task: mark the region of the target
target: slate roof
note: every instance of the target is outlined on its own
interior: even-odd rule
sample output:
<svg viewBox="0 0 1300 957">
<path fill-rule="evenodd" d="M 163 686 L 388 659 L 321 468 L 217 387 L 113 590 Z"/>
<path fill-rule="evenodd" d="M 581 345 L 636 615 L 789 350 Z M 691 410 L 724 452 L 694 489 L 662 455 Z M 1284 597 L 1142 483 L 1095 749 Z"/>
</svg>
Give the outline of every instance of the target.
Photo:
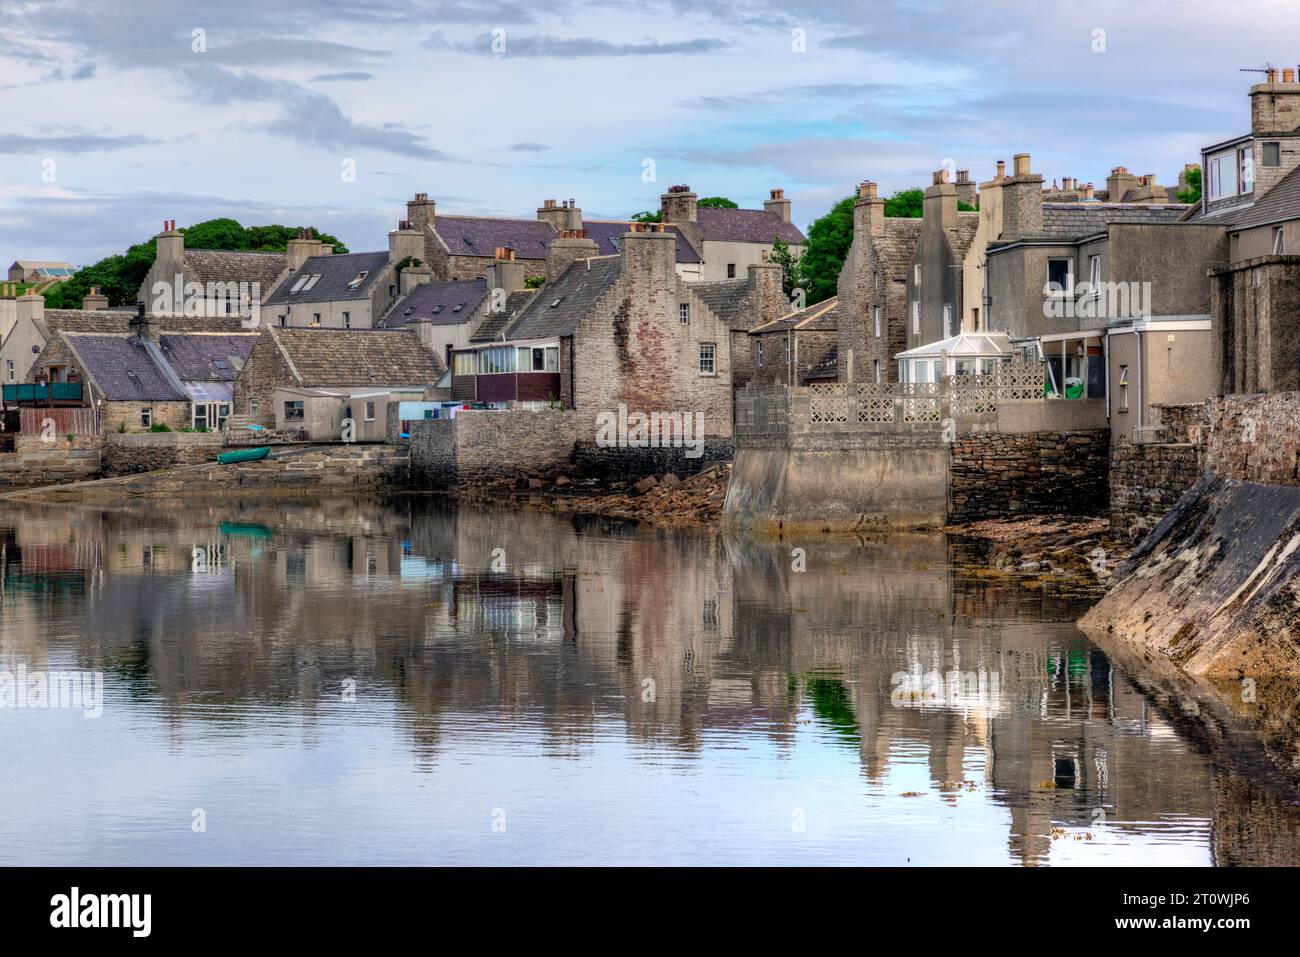
<svg viewBox="0 0 1300 957">
<path fill-rule="evenodd" d="M 126 333 L 129 321 L 135 314 L 136 310 L 132 309 L 111 310 L 43 309 L 43 332 L 47 339 L 52 331 Z"/>
<path fill-rule="evenodd" d="M 789 244 L 804 244 L 806 239 L 800 230 L 791 223 L 787 223 L 774 213 L 764 209 L 729 209 L 709 207 L 698 207 L 696 223 L 703 239 L 711 241 L 726 241 L 770 243 L 776 235 Z"/>
<path fill-rule="evenodd" d="M 955 258 L 959 262 L 963 261 L 973 242 L 979 225 L 980 216 L 978 212 L 959 211 L 957 225 L 953 239 L 953 243 Z"/>
<path fill-rule="evenodd" d="M 1190 208 L 1185 204 L 1132 204 L 1091 202 L 1087 203 L 1052 203 L 1043 205 L 1043 227 L 1040 232 L 1022 237 L 1019 241 L 1059 240 L 1069 242 L 1104 232 L 1110 223 L 1156 224 L 1176 222 Z M 995 243 L 990 243 L 990 247 L 1006 245 L 1008 240 Z"/>
<path fill-rule="evenodd" d="M 617 279 L 621 272 L 621 256 L 608 256 L 576 261 L 553 283 L 547 284 L 509 327 L 505 331 L 506 340 L 529 340 L 571 335 L 582 318 Z"/>
<path fill-rule="evenodd" d="M 271 292 L 277 280 L 287 267 L 287 257 L 285 253 L 185 249 L 183 256 L 187 281 L 197 281 L 205 285 L 209 282 L 235 282 L 258 283 L 263 302 Z"/>
<path fill-rule="evenodd" d="M 838 375 L 838 345 L 833 343 L 826 354 L 821 360 L 808 370 L 804 376 L 805 380 L 816 380 L 835 379 Z"/>
<path fill-rule="evenodd" d="M 834 332 L 838 330 L 838 297 L 832 297 L 821 302 L 764 324 L 749 331 L 751 335 L 789 330 Z"/>
<path fill-rule="evenodd" d="M 1196 217 L 1191 222 L 1225 225 L 1234 230 L 1255 227 L 1300 218 L 1300 166 L 1288 174 L 1251 205 L 1242 205 Z"/>
<path fill-rule="evenodd" d="M 439 215 L 434 219 L 433 228 L 446 246 L 450 255 L 493 258 L 498 247 L 514 248 L 517 259 L 544 260 L 547 246 L 557 235 L 553 227 L 545 220 Z"/>
<path fill-rule="evenodd" d="M 630 223 L 623 221 L 596 221 L 584 220 L 583 225 L 587 231 L 588 237 L 597 243 L 599 255 L 608 255 L 620 253 L 619 238 L 630 230 Z M 670 225 L 665 228 L 674 233 L 676 238 L 676 263 L 697 264 L 702 261 L 699 255 L 682 232 Z"/>
<path fill-rule="evenodd" d="M 705 302 L 709 309 L 733 330 L 746 331 L 752 326 L 753 316 L 747 307 L 746 296 L 749 288 L 747 277 L 725 280 L 694 282 L 688 284 L 688 289 Z"/>
<path fill-rule="evenodd" d="M 505 308 L 501 313 L 489 313 L 471 338 L 471 342 L 488 342 L 500 338 L 501 334 L 519 314 L 538 294 L 540 290 L 528 289 L 509 294 Z"/>
<path fill-rule="evenodd" d="M 107 401 L 180 401 L 189 398 L 158 363 L 146 340 L 134 335 L 63 333 L 64 338 L 89 376 Z"/>
<path fill-rule="evenodd" d="M 415 332 L 408 330 L 360 330 L 269 327 L 264 333 L 277 346 L 296 374 L 298 384 L 305 386 L 407 386 L 433 385 L 443 370 L 441 364 L 431 351 L 421 346 Z"/>
<path fill-rule="evenodd" d="M 388 264 L 388 251 L 310 256 L 300 268 L 289 275 L 264 302 L 265 306 L 299 303 L 359 300 L 368 298 L 371 289 Z M 303 287 L 296 293 L 290 292 L 300 279 L 317 275 L 321 277 L 309 288 Z M 367 272 L 365 279 L 354 288 L 348 285 L 362 272 Z"/>
<path fill-rule="evenodd" d="M 451 325 L 467 321 L 474 315 L 487 294 L 487 279 L 480 278 L 475 280 L 424 283 L 416 287 L 393 307 L 380 323 L 381 327 L 387 329 L 404 328 L 412 320 L 425 319 L 436 325 Z"/>
<path fill-rule="evenodd" d="M 241 334 L 162 334 L 159 338 L 160 352 L 181 381 L 234 381 L 260 335 L 250 332 Z"/>
</svg>

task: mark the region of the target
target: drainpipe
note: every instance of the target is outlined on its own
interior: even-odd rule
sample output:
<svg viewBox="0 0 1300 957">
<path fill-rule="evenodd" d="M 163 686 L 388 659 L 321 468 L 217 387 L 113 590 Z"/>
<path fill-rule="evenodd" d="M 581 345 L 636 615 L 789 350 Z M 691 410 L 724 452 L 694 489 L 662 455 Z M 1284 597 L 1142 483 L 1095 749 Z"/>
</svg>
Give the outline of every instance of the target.
<svg viewBox="0 0 1300 957">
<path fill-rule="evenodd" d="M 1111 396 L 1110 379 L 1109 356 L 1109 332 L 1105 331 L 1101 338 L 1103 353 L 1104 376 L 1106 403 L 1106 413 L 1109 424 L 1111 418 Z"/>
<path fill-rule="evenodd" d="M 1145 399 L 1144 390 L 1145 384 L 1143 372 L 1144 360 L 1144 344 L 1142 331 L 1135 329 L 1135 333 L 1137 345 L 1137 391 L 1139 407 L 1137 411 L 1137 429 L 1142 428 L 1145 424 Z"/>
</svg>

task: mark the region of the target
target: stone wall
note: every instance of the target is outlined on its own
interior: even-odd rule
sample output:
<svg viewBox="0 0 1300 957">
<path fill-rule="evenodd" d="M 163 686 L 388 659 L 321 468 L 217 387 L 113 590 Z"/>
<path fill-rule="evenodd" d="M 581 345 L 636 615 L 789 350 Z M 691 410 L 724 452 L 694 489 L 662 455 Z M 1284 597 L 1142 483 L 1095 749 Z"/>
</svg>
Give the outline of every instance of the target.
<svg viewBox="0 0 1300 957">
<path fill-rule="evenodd" d="M 594 443 L 596 422 L 593 414 L 571 410 L 548 409 L 539 411 L 514 410 L 506 411 L 473 410 L 459 412 L 455 418 L 426 420 L 413 423 L 410 435 L 412 485 L 418 488 L 444 489 L 469 480 L 486 482 L 530 473 L 570 469 L 576 444 L 582 439 Z"/>
<path fill-rule="evenodd" d="M 140 498 L 200 498 L 212 501 L 236 495 L 269 495 L 317 490 L 343 494 L 356 489 L 402 487 L 409 482 L 409 457 L 406 451 L 384 444 L 321 447 L 315 446 L 278 451 L 262 461 L 229 465 L 206 464 L 24 491 L 12 493 L 15 499 L 46 502 L 111 503 Z"/>
<path fill-rule="evenodd" d="M 0 453 L 0 491 L 12 489 L 30 488 L 83 480 L 96 477 L 99 473 L 101 465 L 100 441 L 98 437 L 75 437 L 71 443 L 64 437 L 59 437 L 52 443 L 46 442 L 35 436 L 15 436 L 15 451 L 8 453 Z"/>
<path fill-rule="evenodd" d="M 1031 514 L 1101 514 L 1107 508 L 1107 480 L 1109 460 L 1109 431 L 1089 430 L 1007 434 L 996 432 L 981 432 L 960 434 L 951 444 L 949 521 L 962 522 Z"/>
<path fill-rule="evenodd" d="M 1211 400 L 1206 438 L 1205 466 L 1221 476 L 1240 480 L 1287 486 L 1300 486 L 1300 392 L 1286 392 L 1258 395 L 1232 395 Z"/>
<path fill-rule="evenodd" d="M 1202 472 L 1199 446 L 1187 442 L 1134 444 L 1127 435 L 1121 435 L 1111 448 L 1110 477 L 1110 516 L 1112 530 L 1118 535 L 1134 540 L 1143 538 L 1194 484 Z"/>
<path fill-rule="evenodd" d="M 218 433 L 160 433 L 122 434 L 110 432 L 105 435 L 103 453 L 103 476 L 110 477 L 139 473 L 185 465 L 193 465 L 214 461 L 222 449 L 222 435 Z"/>
<path fill-rule="evenodd" d="M 735 454 L 734 444 L 726 440 L 706 439 L 701 455 L 691 457 L 687 448 L 648 448 L 602 447 L 590 441 L 580 441 L 574 449 L 573 462 L 578 472 L 585 476 L 613 479 L 627 479 L 671 473 L 681 477 L 692 475 L 717 462 L 731 461 Z"/>
</svg>

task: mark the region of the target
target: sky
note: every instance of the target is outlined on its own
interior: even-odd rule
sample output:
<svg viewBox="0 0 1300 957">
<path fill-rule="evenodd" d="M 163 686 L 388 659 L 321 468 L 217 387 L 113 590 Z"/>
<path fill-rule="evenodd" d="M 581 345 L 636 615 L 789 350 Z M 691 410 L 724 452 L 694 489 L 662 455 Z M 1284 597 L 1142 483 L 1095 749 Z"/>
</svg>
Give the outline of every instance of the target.
<svg viewBox="0 0 1300 957">
<path fill-rule="evenodd" d="M 179 0 L 0 0 L 0 260 L 57 259 L 85 265 L 158 232 L 166 218 L 184 225 L 224 215 L 253 224 L 311 225 L 337 236 L 354 251 L 382 249 L 413 192 L 427 192 L 442 213 L 532 216 L 545 198 L 575 198 L 587 218 L 621 218 L 658 205 L 659 194 L 675 183 L 757 208 L 773 186 L 783 187 L 803 228 L 866 178 L 880 182 L 882 193 L 928 184 L 935 169 L 968 169 L 978 182 L 992 177 L 995 161 L 1026 151 L 1047 182 L 1069 176 L 1100 185 L 1116 164 L 1170 184 L 1201 147 L 1249 130 L 1248 88 L 1261 77 L 1241 69 L 1300 64 L 1300 10 L 1294 0 L 1238 0 L 1227 17 L 1221 2 L 1113 2 L 830 0 L 628 0 L 621 2 L 482 0 Z"/>
</svg>

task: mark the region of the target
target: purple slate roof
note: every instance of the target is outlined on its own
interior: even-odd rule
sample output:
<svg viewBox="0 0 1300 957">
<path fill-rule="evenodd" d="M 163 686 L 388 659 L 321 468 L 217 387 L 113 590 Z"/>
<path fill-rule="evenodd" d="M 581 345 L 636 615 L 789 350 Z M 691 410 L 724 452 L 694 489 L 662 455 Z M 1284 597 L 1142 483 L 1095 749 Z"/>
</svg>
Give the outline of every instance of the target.
<svg viewBox="0 0 1300 957">
<path fill-rule="evenodd" d="M 598 244 L 598 255 L 618 254 L 620 250 L 617 239 L 630 230 L 630 223 L 623 221 L 596 221 L 584 220 L 583 225 L 587 231 L 588 237 Z M 670 225 L 668 229 L 676 234 L 676 262 L 693 264 L 701 262 L 700 256 L 681 233 Z"/>
<path fill-rule="evenodd" d="M 393 307 L 379 325 L 387 330 L 405 328 L 409 322 L 418 319 L 427 319 L 434 324 L 451 325 L 467 321 L 473 316 L 487 293 L 487 279 L 480 278 L 475 280 L 425 283 L 416 287 Z"/>
<path fill-rule="evenodd" d="M 498 247 L 514 248 L 517 259 L 532 260 L 545 260 L 546 247 L 557 235 L 551 225 L 543 220 L 456 216 L 438 214 L 433 224 L 435 230 L 447 247 L 450 255 L 493 259 Z"/>
<path fill-rule="evenodd" d="M 807 241 L 801 231 L 791 223 L 787 223 L 775 214 L 767 210 L 736 209 L 701 207 L 697 209 L 697 224 L 703 239 L 713 241 L 730 241 L 764 243 L 771 243 L 774 236 L 778 236 L 784 241 L 791 244 L 803 244 Z"/>
<path fill-rule="evenodd" d="M 172 401 L 183 400 L 188 397 L 177 390 L 170 380 L 157 365 L 137 336 L 64 333 L 64 337 L 72 347 L 81 364 L 108 401 Z"/>
<path fill-rule="evenodd" d="M 159 338 L 162 355 L 182 381 L 233 381 L 259 338 L 258 333 L 228 335 L 220 334 L 201 334 L 179 335 L 163 333 Z"/>
</svg>

